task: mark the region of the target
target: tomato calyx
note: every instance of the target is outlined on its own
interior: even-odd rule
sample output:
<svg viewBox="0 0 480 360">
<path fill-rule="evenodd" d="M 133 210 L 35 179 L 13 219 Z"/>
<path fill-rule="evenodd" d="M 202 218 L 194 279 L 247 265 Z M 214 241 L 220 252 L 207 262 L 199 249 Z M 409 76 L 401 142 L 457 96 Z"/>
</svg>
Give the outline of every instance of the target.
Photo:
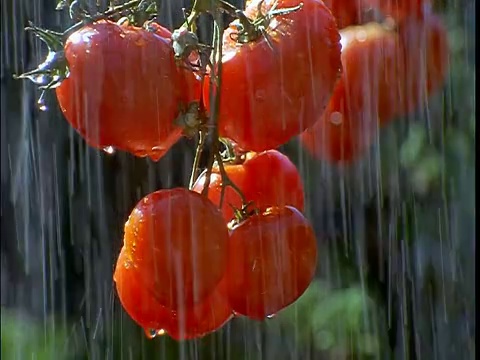
<svg viewBox="0 0 480 360">
<path fill-rule="evenodd" d="M 298 11 L 303 8 L 303 3 L 298 4 L 297 6 L 286 8 L 277 9 L 278 1 L 275 1 L 271 8 L 265 13 L 263 13 L 262 8 L 265 0 L 261 0 L 258 5 L 257 14 L 254 20 L 249 20 L 242 11 L 238 10 L 234 13 L 238 19 L 232 23 L 237 29 L 237 34 L 231 34 L 233 40 L 240 44 L 243 44 L 256 41 L 263 36 L 271 48 L 273 49 L 273 47 L 266 32 L 271 20 L 278 16 L 282 16 Z"/>
<path fill-rule="evenodd" d="M 227 224 L 227 227 L 231 230 L 232 230 L 250 217 L 260 214 L 260 210 L 256 207 L 254 202 L 252 201 L 251 201 L 241 206 L 243 207 L 239 208 L 241 209 L 234 208 L 236 207 L 231 206 L 233 210 L 234 214 L 234 218 Z"/>
<path fill-rule="evenodd" d="M 190 103 L 186 105 L 182 103 L 179 106 L 179 114 L 175 120 L 174 118 L 174 124 L 175 124 L 183 129 L 183 135 L 188 138 L 192 138 L 200 131 L 204 128 L 206 121 L 207 117 L 204 109 L 200 105 L 200 103 L 195 101 Z"/>
</svg>

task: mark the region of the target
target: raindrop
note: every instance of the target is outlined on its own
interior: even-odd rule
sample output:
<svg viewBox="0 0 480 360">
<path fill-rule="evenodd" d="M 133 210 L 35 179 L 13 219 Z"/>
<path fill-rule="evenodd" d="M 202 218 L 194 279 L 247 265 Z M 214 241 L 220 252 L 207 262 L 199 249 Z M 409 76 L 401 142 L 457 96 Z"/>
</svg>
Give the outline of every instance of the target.
<svg viewBox="0 0 480 360">
<path fill-rule="evenodd" d="M 166 150 L 164 147 L 156 146 L 157 147 L 153 147 L 148 155 L 152 161 L 157 161 L 165 154 Z"/>
<path fill-rule="evenodd" d="M 267 319 L 271 319 L 277 315 L 275 314 L 271 314 L 266 316 Z"/>
<path fill-rule="evenodd" d="M 48 108 L 45 103 L 44 93 L 43 91 L 40 97 L 37 102 L 38 108 L 41 111 L 47 111 L 48 109 Z"/>
<path fill-rule="evenodd" d="M 333 112 L 330 116 L 330 122 L 335 125 L 341 125 L 343 121 L 343 115 L 339 112 Z"/>
<path fill-rule="evenodd" d="M 151 329 L 145 329 L 145 333 L 147 338 L 150 339 L 152 339 L 158 336 L 162 336 L 166 334 L 166 331 L 163 329 L 157 329 L 159 330 Z"/>
<path fill-rule="evenodd" d="M 108 147 L 103 148 L 103 151 L 108 154 L 111 155 L 115 153 L 115 149 L 111 146 L 106 146 Z"/>
</svg>

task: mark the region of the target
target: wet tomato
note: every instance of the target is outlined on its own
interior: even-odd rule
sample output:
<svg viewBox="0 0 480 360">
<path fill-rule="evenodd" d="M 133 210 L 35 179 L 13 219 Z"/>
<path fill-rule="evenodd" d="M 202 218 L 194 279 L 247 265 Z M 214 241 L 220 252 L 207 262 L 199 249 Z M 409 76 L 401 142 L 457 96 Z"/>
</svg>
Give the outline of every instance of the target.
<svg viewBox="0 0 480 360">
<path fill-rule="evenodd" d="M 316 157 L 323 160 L 338 162 L 347 162 L 358 158 L 372 142 L 377 122 L 384 123 L 392 118 L 398 111 L 397 107 L 400 89 L 398 83 L 400 74 L 405 75 L 401 70 L 401 59 L 399 58 L 398 43 L 395 33 L 387 30 L 374 22 L 367 25 L 347 28 L 341 31 L 343 73 L 341 78 L 337 84 L 326 110 L 318 121 L 300 136 L 301 143 Z"/>
<path fill-rule="evenodd" d="M 290 205 L 303 212 L 304 208 L 304 193 L 302 180 L 295 165 L 283 154 L 276 150 L 270 150 L 259 153 L 250 152 L 246 154 L 244 163 L 238 164 L 225 164 L 225 170 L 230 179 L 243 193 L 247 202 L 254 202 L 255 207 L 263 211 L 268 207 Z M 241 197 L 230 187 L 226 187 L 221 211 L 228 222 L 234 217 L 232 206 L 239 210 L 242 206 Z M 208 196 L 211 201 L 218 206 L 220 202 L 222 187 L 222 180 L 218 167 L 213 167 Z M 201 193 L 205 184 L 206 176 L 205 171 L 195 183 L 193 190 Z"/>
<path fill-rule="evenodd" d="M 402 59 L 404 63 L 406 76 L 405 77 L 402 99 L 404 104 L 404 112 L 412 111 L 425 104 L 429 96 L 439 90 L 445 82 L 448 70 L 449 62 L 449 48 L 447 31 L 440 17 L 434 14 L 429 14 L 424 16 L 421 20 L 414 18 L 408 18 L 398 23 L 398 33 L 399 41 L 402 51 Z"/>
<path fill-rule="evenodd" d="M 125 225 L 124 247 L 131 253 L 133 262 L 137 266 L 139 274 L 138 278 L 144 288 L 151 292 L 160 304 L 175 311 L 193 306 L 206 298 L 215 288 L 223 277 L 226 267 L 228 251 L 228 230 L 221 212 L 206 198 L 195 192 L 182 188 L 157 191 L 146 196 L 134 208 Z"/>
<path fill-rule="evenodd" d="M 303 215 L 292 206 L 270 208 L 261 214 L 250 217 L 232 229 L 230 236 L 230 256 L 227 269 L 227 281 L 229 300 L 234 311 L 254 319 L 262 319 L 279 311 L 293 302 L 306 290 L 313 278 L 315 272 L 317 257 L 317 246 L 313 229 Z"/>
<path fill-rule="evenodd" d="M 420 19 L 426 14 L 430 13 L 431 9 L 431 0 L 361 0 L 367 5 L 377 8 L 386 16 L 390 16 L 396 20 L 401 20 L 407 18 L 407 17 Z"/>
<path fill-rule="evenodd" d="M 101 21 L 86 26 L 71 35 L 66 42 L 64 50 L 70 73 L 55 91 L 62 111 L 69 122 L 91 146 L 99 148 L 112 147 L 118 149 L 128 151 L 138 156 L 149 156 L 156 161 L 181 137 L 182 129 L 174 124 L 180 108 L 199 98 L 199 83 L 193 74 L 179 68 L 175 62 L 169 39 L 163 38 L 170 32 L 157 25 L 151 30 L 129 26 L 123 26 L 107 21 Z"/>
<path fill-rule="evenodd" d="M 338 28 L 342 29 L 349 26 L 357 25 L 361 24 L 362 20 L 361 19 L 363 10 L 362 9 L 360 0 L 325 0 L 324 2 L 327 7 L 331 10 L 337 22 Z"/>
<path fill-rule="evenodd" d="M 211 294 L 197 305 L 187 308 L 183 308 L 173 311 L 159 304 L 155 297 L 154 293 L 145 288 L 140 280 L 141 269 L 134 262 L 132 257 L 125 248 L 122 248 L 116 266 L 114 276 L 118 295 L 124 309 L 132 318 L 136 322 L 145 329 L 148 334 L 152 331 L 156 332 L 162 330 L 176 340 L 199 338 L 220 328 L 232 318 L 232 310 L 227 299 L 225 281 L 221 281 Z"/>
<path fill-rule="evenodd" d="M 185 340 L 199 338 L 218 330 L 230 320 L 233 316 L 233 311 L 227 298 L 226 281 L 222 280 L 215 290 L 204 300 L 190 309 L 184 309 L 174 313 L 166 329 L 169 336 L 176 340 Z"/>
<path fill-rule="evenodd" d="M 238 43 L 238 28 L 233 24 L 225 31 L 222 64 L 221 100 L 219 106 L 219 132 L 221 136 L 232 139 L 242 148 L 254 151 L 261 151 L 275 148 L 291 139 L 313 124 L 325 107 L 330 97 L 341 68 L 339 36 L 335 20 L 330 11 L 320 0 L 279 0 L 277 9 L 291 8 L 303 2 L 303 8 L 284 15 L 276 16 L 265 25 L 265 35 L 252 42 L 246 43 Z M 250 1 L 245 11 L 248 18 L 255 18 L 260 0 Z M 210 108 L 209 97 L 210 81 L 205 81 L 204 96 L 207 108 Z M 272 7 L 274 0 L 267 0 L 262 3 L 263 14 Z"/>
<path fill-rule="evenodd" d="M 155 298 L 155 294 L 142 285 L 136 268 L 131 255 L 123 246 L 117 261 L 114 274 L 114 279 L 116 286 L 118 296 L 123 307 L 133 320 L 145 329 L 162 329 L 168 322 L 171 316 L 171 312 L 161 305 Z"/>
</svg>

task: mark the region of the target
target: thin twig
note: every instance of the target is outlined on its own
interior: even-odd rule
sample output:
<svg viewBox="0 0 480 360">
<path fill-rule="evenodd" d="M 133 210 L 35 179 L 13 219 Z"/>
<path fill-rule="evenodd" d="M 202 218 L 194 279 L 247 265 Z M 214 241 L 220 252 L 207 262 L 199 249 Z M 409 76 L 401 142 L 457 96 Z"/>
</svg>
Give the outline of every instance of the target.
<svg viewBox="0 0 480 360">
<path fill-rule="evenodd" d="M 199 130 L 199 139 L 198 141 L 194 159 L 192 171 L 189 183 L 189 189 L 192 189 L 197 178 L 199 168 L 199 164 L 200 160 L 202 154 L 205 141 L 205 134 L 203 130 Z"/>
</svg>

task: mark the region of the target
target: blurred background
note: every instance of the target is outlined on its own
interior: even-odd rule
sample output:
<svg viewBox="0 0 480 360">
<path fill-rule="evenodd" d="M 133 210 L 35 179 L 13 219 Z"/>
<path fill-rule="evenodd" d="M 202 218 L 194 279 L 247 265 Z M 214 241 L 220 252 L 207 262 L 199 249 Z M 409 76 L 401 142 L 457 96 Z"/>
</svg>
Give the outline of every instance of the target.
<svg viewBox="0 0 480 360">
<path fill-rule="evenodd" d="M 194 142 L 184 139 L 157 163 L 120 152 L 109 154 L 88 147 L 63 118 L 52 92 L 45 96 L 47 111 L 41 111 L 36 103 L 39 93 L 33 84 L 11 77 L 37 66 L 46 57 L 47 48 L 23 30 L 30 20 L 39 26 L 61 31 L 71 23 L 67 13 L 55 11 L 56 0 L 2 0 L 1 43 L 1 355 L 3 359 L 334 359 L 475 359 L 475 0 L 434 0 L 434 6 L 448 30 L 450 47 L 449 74 L 445 86 L 428 100 L 427 106 L 381 130 L 380 135 L 369 153 L 349 167 L 340 167 L 313 159 L 294 139 L 281 149 L 299 168 L 306 187 L 306 213 L 316 229 L 320 253 L 317 277 L 308 290 L 296 303 L 265 322 L 235 319 L 219 331 L 200 340 L 178 343 L 165 336 L 149 340 L 123 310 L 117 298 L 112 279 L 115 261 L 122 243 L 123 226 L 132 208 L 143 196 L 157 189 L 188 185 Z M 160 21 L 171 29 L 183 23 L 182 7 L 190 7 L 190 1 L 162 0 Z M 201 28 L 201 36 L 208 40 L 211 29 L 207 26 Z M 241 7 L 242 1 L 231 1 Z"/>
</svg>

